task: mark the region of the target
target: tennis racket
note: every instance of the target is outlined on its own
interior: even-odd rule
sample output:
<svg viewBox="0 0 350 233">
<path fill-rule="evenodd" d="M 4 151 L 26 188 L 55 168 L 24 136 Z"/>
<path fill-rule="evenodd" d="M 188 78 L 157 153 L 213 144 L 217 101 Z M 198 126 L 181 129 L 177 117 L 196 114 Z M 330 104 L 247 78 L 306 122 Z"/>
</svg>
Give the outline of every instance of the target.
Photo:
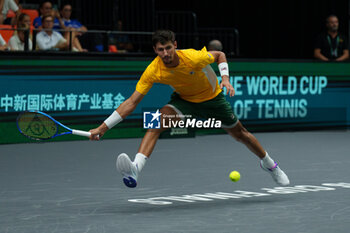
<svg viewBox="0 0 350 233">
<path fill-rule="evenodd" d="M 72 129 L 66 126 L 59 122 L 49 115 L 45 113 L 38 111 L 25 111 L 20 114 L 17 118 L 17 126 L 19 131 L 25 136 L 31 139 L 38 140 L 45 140 L 54 138 L 59 136 L 71 134 L 76 135 L 88 137 L 92 134 L 90 132 Z"/>
</svg>

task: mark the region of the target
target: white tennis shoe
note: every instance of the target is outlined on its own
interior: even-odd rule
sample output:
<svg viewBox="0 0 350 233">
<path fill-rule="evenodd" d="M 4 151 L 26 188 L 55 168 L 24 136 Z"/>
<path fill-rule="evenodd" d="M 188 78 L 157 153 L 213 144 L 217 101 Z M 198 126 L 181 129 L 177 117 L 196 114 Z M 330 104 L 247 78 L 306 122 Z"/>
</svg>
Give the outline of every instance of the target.
<svg viewBox="0 0 350 233">
<path fill-rule="evenodd" d="M 127 154 L 123 153 L 119 155 L 116 162 L 116 167 L 119 172 L 123 175 L 123 181 L 126 186 L 130 188 L 133 188 L 137 186 L 138 170 L 137 165 L 134 164 L 130 159 Z"/>
<path fill-rule="evenodd" d="M 264 167 L 263 162 L 261 159 L 260 164 L 261 168 L 271 174 L 272 177 L 276 183 L 280 185 L 285 186 L 289 185 L 290 183 L 288 176 L 282 171 L 276 162 L 275 163 L 274 167 L 270 168 L 271 169 Z"/>
</svg>

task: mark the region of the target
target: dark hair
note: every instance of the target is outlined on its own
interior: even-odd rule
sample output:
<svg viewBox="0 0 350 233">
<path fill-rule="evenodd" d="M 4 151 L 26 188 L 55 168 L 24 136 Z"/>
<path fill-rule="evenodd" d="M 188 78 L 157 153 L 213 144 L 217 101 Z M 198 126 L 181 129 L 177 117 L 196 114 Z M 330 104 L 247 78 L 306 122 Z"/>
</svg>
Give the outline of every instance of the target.
<svg viewBox="0 0 350 233">
<path fill-rule="evenodd" d="M 30 17 L 29 15 L 25 13 L 21 13 L 18 18 L 18 22 L 21 22 L 25 19 L 23 18 L 27 16 Z"/>
<path fill-rule="evenodd" d="M 158 30 L 154 32 L 152 38 L 152 43 L 155 47 L 158 42 L 162 44 L 163 45 L 170 41 L 173 43 L 175 42 L 175 33 L 170 30 Z"/>
<path fill-rule="evenodd" d="M 49 4 L 50 2 L 52 6 L 53 4 L 53 2 L 49 0 L 44 0 L 40 2 L 39 9 L 41 9 L 45 3 L 49 2 Z"/>
<path fill-rule="evenodd" d="M 72 8 L 72 4 L 68 1 L 64 1 L 61 5 L 59 10 L 62 11 L 63 10 L 65 6 L 70 5 Z"/>
</svg>

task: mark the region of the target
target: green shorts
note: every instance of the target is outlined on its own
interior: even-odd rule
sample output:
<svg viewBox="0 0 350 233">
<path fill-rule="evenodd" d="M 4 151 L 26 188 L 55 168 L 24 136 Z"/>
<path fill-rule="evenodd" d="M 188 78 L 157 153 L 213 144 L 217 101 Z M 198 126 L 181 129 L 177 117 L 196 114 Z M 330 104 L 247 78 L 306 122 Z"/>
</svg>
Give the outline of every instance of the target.
<svg viewBox="0 0 350 233">
<path fill-rule="evenodd" d="M 191 118 L 203 119 L 214 118 L 221 121 L 223 128 L 232 128 L 238 123 L 238 119 L 234 113 L 232 108 L 229 102 L 225 98 L 224 94 L 222 92 L 212 99 L 204 102 L 198 103 L 193 103 L 182 99 L 178 94 L 174 92 L 171 96 L 171 100 L 166 105 L 171 107 L 176 111 L 178 115 L 187 116 L 191 116 Z"/>
</svg>

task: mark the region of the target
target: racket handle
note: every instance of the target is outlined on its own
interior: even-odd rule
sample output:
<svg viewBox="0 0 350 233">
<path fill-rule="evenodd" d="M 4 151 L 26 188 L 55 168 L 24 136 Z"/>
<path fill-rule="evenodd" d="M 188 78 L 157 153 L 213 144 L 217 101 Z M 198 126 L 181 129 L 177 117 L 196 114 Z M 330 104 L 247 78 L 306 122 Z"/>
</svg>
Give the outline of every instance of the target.
<svg viewBox="0 0 350 233">
<path fill-rule="evenodd" d="M 91 133 L 86 131 L 78 130 L 72 130 L 72 134 L 75 135 L 81 136 L 90 137 Z"/>
</svg>

